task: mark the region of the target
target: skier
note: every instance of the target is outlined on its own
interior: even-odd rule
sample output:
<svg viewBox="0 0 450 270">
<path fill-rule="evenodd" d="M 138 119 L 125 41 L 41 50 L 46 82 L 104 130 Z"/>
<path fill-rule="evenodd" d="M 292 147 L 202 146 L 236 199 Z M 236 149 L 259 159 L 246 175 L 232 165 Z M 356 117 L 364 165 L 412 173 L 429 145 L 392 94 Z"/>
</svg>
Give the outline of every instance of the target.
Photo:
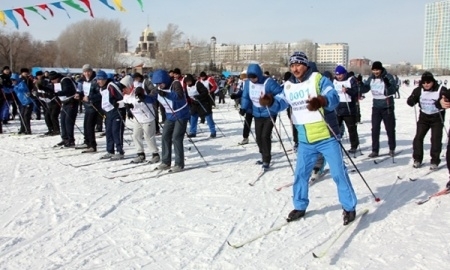
<svg viewBox="0 0 450 270">
<path fill-rule="evenodd" d="M 365 83 L 360 83 L 361 89 L 361 93 L 365 93 L 372 91 L 373 100 L 372 115 L 372 153 L 368 156 L 372 158 L 378 156 L 380 147 L 379 142 L 381 122 L 383 120 L 388 138 L 389 151 L 389 155 L 393 157 L 395 154 L 396 143 L 395 128 L 396 124 L 394 110 L 394 100 L 393 96 L 395 95 L 397 85 L 392 75 L 388 73 L 380 61 L 375 61 L 372 65 L 372 74 Z"/>
<path fill-rule="evenodd" d="M 438 85 L 432 73 L 428 72 L 423 72 L 421 79 L 421 85 L 414 89 L 407 100 L 407 104 L 412 107 L 418 103 L 420 108 L 420 112 L 417 124 L 416 133 L 413 142 L 413 158 L 414 160 L 413 167 L 418 168 L 421 166 L 423 158 L 423 141 L 429 129 L 431 129 L 431 147 L 430 151 L 431 161 L 430 170 L 436 170 L 440 162 L 440 155 L 442 147 L 442 139 L 444 124 L 443 119 L 445 119 L 445 110 L 438 108 L 435 103 L 441 95 L 441 92 L 444 87 Z"/>
<path fill-rule="evenodd" d="M 125 89 L 129 89 L 133 87 L 133 80 L 130 75 L 126 75 L 118 84 L 114 83 L 110 79 L 97 77 L 97 83 L 100 88 L 100 90 L 102 97 L 102 108 L 105 112 L 106 117 L 105 121 L 107 152 L 101 159 L 119 160 L 124 158 L 123 141 L 123 137 L 125 124 L 124 119 L 126 112 L 123 103 L 123 96 L 122 91 Z"/>
<path fill-rule="evenodd" d="M 33 89 L 33 82 L 29 80 L 28 75 L 29 77 L 29 70 L 26 68 L 22 68 L 19 78 L 15 77 L 17 79 L 17 83 L 14 87 L 14 92 L 16 95 L 19 103 L 20 116 L 21 124 L 20 129 L 18 133 L 22 134 L 31 135 L 31 117 L 33 109 L 33 101 L 31 97 L 31 89 Z M 13 76 L 11 79 L 13 80 Z"/>
<path fill-rule="evenodd" d="M 172 150 L 172 143 L 174 147 L 175 157 L 175 166 L 172 167 L 171 172 L 181 172 L 184 168 L 184 149 L 183 140 L 189 118 L 189 109 L 182 83 L 179 79 L 172 81 L 167 71 L 163 70 L 156 70 L 153 74 L 152 81 L 158 88 L 158 100 L 165 109 L 166 118 L 162 135 L 162 161 L 157 168 L 159 170 L 168 170 L 171 168 Z"/>
<path fill-rule="evenodd" d="M 84 130 L 84 143 L 75 147 L 75 149 L 86 149 L 81 152 L 84 153 L 93 153 L 97 152 L 97 144 L 95 136 L 95 132 L 97 123 L 97 119 L 99 115 L 103 115 L 100 113 L 102 97 L 97 83 L 97 79 L 102 78 L 100 79 L 107 80 L 107 75 L 104 71 L 100 70 L 96 73 L 88 63 L 83 66 L 83 77 L 79 80 L 78 85 L 79 92 L 75 95 L 75 99 L 81 100 L 85 108 L 84 120 L 83 124 Z"/>
<path fill-rule="evenodd" d="M 336 117 L 332 111 L 339 105 L 339 97 L 331 81 L 308 66 L 309 62 L 307 56 L 302 52 L 295 52 L 290 58 L 290 69 L 293 75 L 284 85 L 283 95 L 272 97 L 266 94 L 261 99 L 261 105 L 270 107 L 271 111 L 280 111 L 291 105 L 293 110 L 292 119 L 299 133 L 299 148 L 293 186 L 293 197 L 294 209 L 289 214 L 287 219 L 288 223 L 304 216 L 309 203 L 308 194 L 308 180 L 317 158 L 317 153 L 322 153 L 329 164 L 331 174 L 337 186 L 339 199 L 343 208 L 343 224 L 347 225 L 355 219 L 357 199 L 350 180 L 341 152 L 342 146 L 336 138 L 339 131 Z M 329 118 L 324 115 L 324 109 L 329 110 Z"/>
<path fill-rule="evenodd" d="M 248 109 L 252 108 L 252 113 L 255 120 L 255 131 L 257 144 L 263 160 L 257 162 L 265 170 L 269 169 L 271 160 L 271 136 L 278 111 L 271 111 L 260 103 L 260 97 L 264 96 L 268 96 L 272 97 L 280 93 L 283 89 L 276 81 L 269 77 L 264 77 L 261 67 L 257 64 L 250 64 L 247 69 L 247 74 L 248 80 L 245 81 L 241 100 L 241 108 L 238 112 L 243 116 L 246 114 Z"/>
<path fill-rule="evenodd" d="M 245 113 L 244 117 L 243 136 L 243 140 L 237 144 L 242 145 L 244 145 L 249 143 L 249 137 L 251 130 L 252 121 L 253 121 L 252 109 L 250 106 Z M 242 98 L 243 88 L 245 81 L 248 80 L 246 70 L 240 74 L 240 77 L 237 88 L 237 92 L 231 94 L 230 98 L 235 100 L 236 104 L 237 104 L 236 108 L 239 108 L 241 99 Z"/>
<path fill-rule="evenodd" d="M 215 124 L 212 115 L 212 101 L 209 96 L 208 90 L 204 84 L 194 79 L 193 75 L 187 73 L 184 80 L 187 86 L 187 94 L 191 100 L 190 105 L 190 129 L 188 137 L 196 137 L 198 118 L 203 116 L 208 124 L 210 131 L 210 138 L 216 138 L 216 133 Z"/>
<path fill-rule="evenodd" d="M 56 145 L 58 146 L 71 147 L 75 146 L 74 130 L 76 118 L 78 111 L 78 100 L 74 99 L 76 92 L 76 86 L 74 81 L 69 77 L 65 77 L 59 73 L 52 71 L 49 74 L 49 79 L 52 83 L 54 88 L 55 95 L 58 97 L 59 101 L 57 101 L 61 109 L 60 120 L 60 127 L 62 141 Z"/>
<path fill-rule="evenodd" d="M 335 78 L 333 82 L 335 88 L 338 93 L 339 98 L 340 102 L 338 107 L 336 109 L 338 120 L 339 125 L 340 127 L 345 121 L 350 139 L 351 149 L 347 151 L 350 153 L 356 153 L 359 145 L 359 139 L 358 137 L 356 113 L 357 113 L 356 106 L 356 101 L 358 97 L 358 89 L 356 80 L 352 76 L 348 76 L 347 71 L 344 67 L 339 65 L 335 69 Z"/>
<path fill-rule="evenodd" d="M 158 124 L 155 119 L 155 111 L 153 105 L 156 101 L 157 97 L 155 96 L 146 95 L 143 86 L 139 86 L 132 90 L 128 88 L 124 90 L 124 101 L 129 120 L 133 123 L 133 141 L 136 147 L 137 157 L 131 161 L 134 163 L 143 163 L 146 159 L 143 142 L 145 140 L 152 154 L 152 157 L 148 163 L 153 164 L 159 162 L 160 158 L 159 151 L 156 142 L 156 127 Z"/>
</svg>

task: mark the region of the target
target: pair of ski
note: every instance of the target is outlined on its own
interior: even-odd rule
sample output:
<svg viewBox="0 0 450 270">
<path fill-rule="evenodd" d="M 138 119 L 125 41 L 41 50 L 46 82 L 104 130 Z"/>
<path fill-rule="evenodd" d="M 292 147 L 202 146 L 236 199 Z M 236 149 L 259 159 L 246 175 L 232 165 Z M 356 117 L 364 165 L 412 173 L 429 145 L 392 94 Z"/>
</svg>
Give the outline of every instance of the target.
<svg viewBox="0 0 450 270">
<path fill-rule="evenodd" d="M 431 174 L 439 170 L 445 166 L 446 165 L 439 165 L 436 169 L 432 170 L 432 169 L 427 170 L 423 172 L 419 173 L 414 168 L 407 173 L 407 174 L 402 176 L 398 175 L 397 178 L 400 180 L 406 178 L 407 178 L 411 181 L 414 182 Z"/>
<path fill-rule="evenodd" d="M 427 197 L 426 199 L 422 200 L 416 202 L 416 204 L 421 205 L 427 202 L 433 198 L 448 194 L 450 193 L 450 189 L 449 188 L 445 188 L 445 189 L 439 191 Z"/>
<path fill-rule="evenodd" d="M 172 169 L 164 170 L 159 170 L 157 167 L 151 171 L 145 171 L 134 173 L 127 174 L 126 176 L 133 175 L 137 175 L 146 173 L 150 173 L 151 175 L 140 178 L 127 180 L 121 179 L 119 180 L 123 183 L 131 183 L 139 181 L 144 180 L 155 178 L 158 178 L 164 175 L 169 175 L 183 172 L 208 166 L 209 165 L 203 164 L 187 167 L 180 171 L 173 171 Z M 107 177 L 109 179 L 114 179 L 120 177 L 126 177 L 122 175 L 123 176 L 111 177 L 113 178 Z M 218 171 L 208 170 L 212 172 L 216 172 Z"/>
<path fill-rule="evenodd" d="M 379 159 L 374 159 L 374 163 L 377 164 L 379 164 L 389 159 L 393 158 L 403 152 L 403 150 L 401 150 L 396 152 L 395 152 L 394 156 L 389 155 L 389 153 L 384 154 L 380 155 L 377 158 Z M 395 163 L 395 161 L 392 162 Z"/>
<path fill-rule="evenodd" d="M 267 168 L 261 167 L 261 168 L 258 174 L 255 179 L 251 182 L 249 182 L 250 187 L 251 186 L 254 186 L 262 177 L 267 171 L 271 170 L 274 163 L 273 161 L 272 161 L 269 166 L 269 168 Z M 256 164 L 257 164 L 261 165 L 257 162 Z"/>
<path fill-rule="evenodd" d="M 335 231 L 333 236 L 331 237 L 325 242 L 322 244 L 326 246 L 321 252 L 317 253 L 313 252 L 312 254 L 314 258 L 321 258 L 327 255 L 329 251 L 334 245 L 344 234 L 348 229 L 354 226 L 354 224 L 358 223 L 361 218 L 369 212 L 368 208 L 357 212 L 356 216 L 354 221 L 347 225 L 339 228 Z M 285 221 L 277 226 L 273 227 L 268 230 L 240 243 L 236 244 L 232 244 L 227 239 L 227 244 L 232 247 L 236 249 L 240 248 L 246 245 L 264 237 L 276 231 L 280 230 L 287 225 L 291 223 L 298 223 L 296 222 L 289 222 Z"/>
</svg>

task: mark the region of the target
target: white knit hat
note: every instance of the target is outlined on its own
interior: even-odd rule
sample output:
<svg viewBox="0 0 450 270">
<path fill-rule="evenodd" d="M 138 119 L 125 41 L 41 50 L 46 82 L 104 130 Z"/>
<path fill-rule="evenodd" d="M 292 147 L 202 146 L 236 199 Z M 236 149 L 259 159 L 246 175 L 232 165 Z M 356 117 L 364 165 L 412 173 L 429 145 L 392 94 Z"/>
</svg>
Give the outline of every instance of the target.
<svg viewBox="0 0 450 270">
<path fill-rule="evenodd" d="M 120 83 L 126 87 L 127 88 L 131 88 L 133 85 L 133 79 L 130 75 L 126 75 L 125 77 L 120 80 Z"/>
</svg>

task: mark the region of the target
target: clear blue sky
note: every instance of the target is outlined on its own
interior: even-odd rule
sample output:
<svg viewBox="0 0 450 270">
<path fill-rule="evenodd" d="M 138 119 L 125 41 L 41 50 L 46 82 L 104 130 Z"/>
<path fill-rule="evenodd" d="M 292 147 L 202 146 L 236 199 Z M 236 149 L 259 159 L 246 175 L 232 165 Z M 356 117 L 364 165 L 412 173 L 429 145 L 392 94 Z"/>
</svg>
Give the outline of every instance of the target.
<svg viewBox="0 0 450 270">
<path fill-rule="evenodd" d="M 100 18 L 118 18 L 129 32 L 129 47 L 134 48 L 141 32 L 149 22 L 150 26 L 156 33 L 165 29 L 168 23 L 174 23 L 184 32 L 186 39 L 194 36 L 198 40 L 209 41 L 211 36 L 215 36 L 218 43 L 238 43 L 242 44 L 278 42 L 294 42 L 303 39 L 310 39 L 318 43 L 347 42 L 350 47 L 350 58 L 363 57 L 388 63 L 396 63 L 400 61 L 408 61 L 414 64 L 422 63 L 425 4 L 437 1 L 427 0 L 379 0 L 375 1 L 361 0 L 345 0 L 341 1 L 331 0 L 284 0 L 266 1 L 246 0 L 210 1 L 198 0 L 171 0 L 157 1 L 143 0 L 145 12 L 141 11 L 137 0 L 123 0 L 123 5 L 128 11 L 124 13 L 110 10 L 98 0 L 90 0 L 95 16 Z M 51 17 L 47 12 L 42 12 L 49 20 L 44 20 L 37 15 L 27 11 L 27 17 L 30 23 L 29 28 L 22 22 L 20 16 L 16 14 L 20 24 L 20 31 L 28 31 L 38 40 L 54 40 L 70 24 L 85 19 L 90 19 L 89 15 L 67 7 L 72 19 L 68 18 L 64 11 L 54 8 L 55 17 Z M 51 0 L 5 0 L 0 2 L 0 10 L 53 2 Z M 2 29 L 8 31 L 15 28 L 8 18 L 8 25 Z M 113 0 L 107 0 L 111 5 Z"/>
</svg>

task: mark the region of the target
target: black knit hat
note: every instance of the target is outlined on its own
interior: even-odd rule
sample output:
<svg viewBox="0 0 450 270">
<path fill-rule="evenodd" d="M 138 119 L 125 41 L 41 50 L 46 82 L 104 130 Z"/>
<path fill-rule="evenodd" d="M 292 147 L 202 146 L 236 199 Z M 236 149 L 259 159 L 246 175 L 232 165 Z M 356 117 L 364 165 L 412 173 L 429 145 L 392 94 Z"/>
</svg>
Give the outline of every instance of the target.
<svg viewBox="0 0 450 270">
<path fill-rule="evenodd" d="M 20 73 L 25 73 L 23 72 L 29 73 L 29 69 L 27 68 L 21 68 L 20 71 Z"/>
<path fill-rule="evenodd" d="M 61 77 L 61 74 L 56 72 L 57 71 L 51 71 L 49 74 L 49 79 L 52 80 L 57 79 Z"/>
<path fill-rule="evenodd" d="M 41 76 L 44 75 L 42 71 L 37 71 L 35 75 L 37 76 Z"/>
<path fill-rule="evenodd" d="M 373 62 L 371 70 L 383 70 L 383 67 L 381 62 L 380 61 L 376 61 L 374 62 Z"/>
<path fill-rule="evenodd" d="M 427 71 L 423 73 L 421 78 L 421 82 L 435 82 L 435 79 L 432 73 L 428 71 Z"/>
<path fill-rule="evenodd" d="M 173 71 L 174 75 L 175 74 L 181 75 L 181 70 L 179 68 L 175 68 Z"/>
<path fill-rule="evenodd" d="M 10 70 L 10 67 L 8 66 L 4 66 L 3 68 L 3 72 L 5 70 Z"/>
</svg>

